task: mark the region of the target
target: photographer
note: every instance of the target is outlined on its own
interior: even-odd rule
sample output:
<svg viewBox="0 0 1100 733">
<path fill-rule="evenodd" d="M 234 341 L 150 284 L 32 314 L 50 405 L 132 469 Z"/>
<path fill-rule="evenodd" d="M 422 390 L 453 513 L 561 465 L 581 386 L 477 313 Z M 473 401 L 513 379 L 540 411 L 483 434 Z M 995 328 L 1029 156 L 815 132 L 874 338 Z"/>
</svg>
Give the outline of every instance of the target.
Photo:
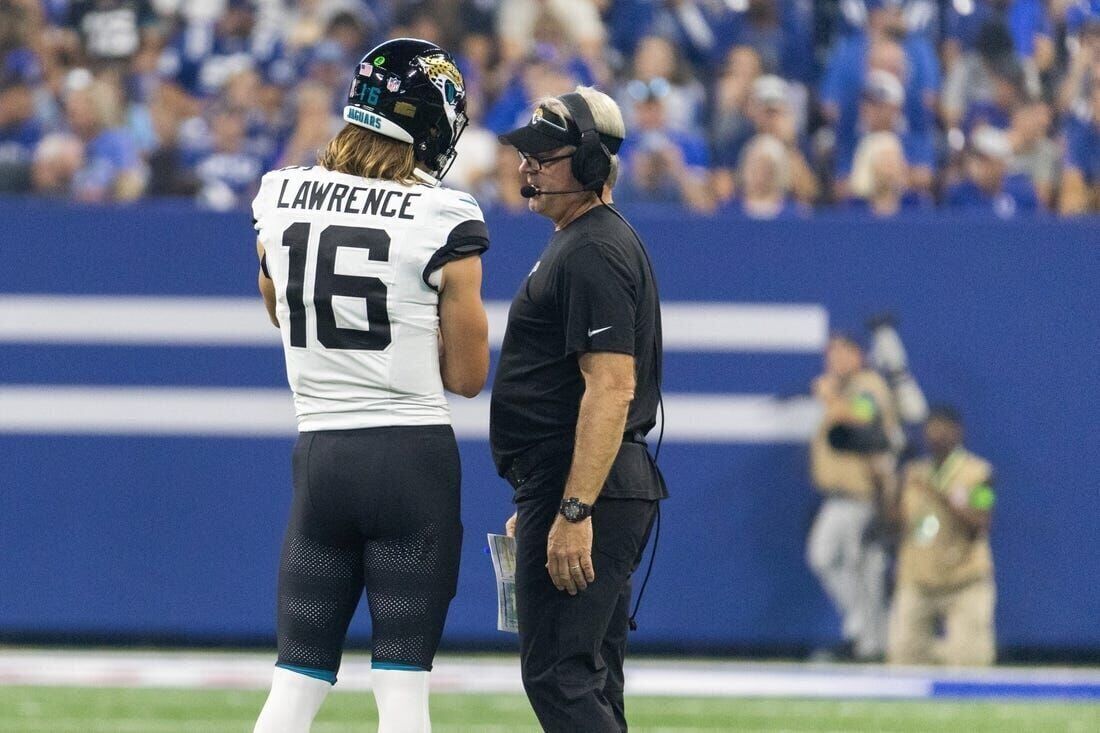
<svg viewBox="0 0 1100 733">
<path fill-rule="evenodd" d="M 932 407 L 925 428 L 925 440 L 930 456 L 908 464 L 901 496 L 903 530 L 897 570 L 897 586 L 890 620 L 888 658 L 891 663 L 910 664 L 992 665 L 995 655 L 993 617 L 995 592 L 989 534 L 990 514 L 994 501 L 991 464 L 963 448 L 961 418 L 952 407 Z M 945 630 L 942 641 L 936 637 L 939 626 Z"/>
<path fill-rule="evenodd" d="M 862 348 L 852 335 L 834 332 L 825 349 L 825 373 L 814 380 L 813 391 L 824 411 L 823 419 L 811 443 L 811 471 L 813 484 L 825 496 L 808 538 L 807 561 L 841 616 L 844 646 L 831 657 L 843 659 L 876 660 L 884 655 L 886 636 L 886 548 L 878 529 L 887 518 L 886 507 L 892 494 L 894 461 L 888 436 L 897 430 L 897 420 L 889 387 L 880 375 L 865 367 Z"/>
</svg>

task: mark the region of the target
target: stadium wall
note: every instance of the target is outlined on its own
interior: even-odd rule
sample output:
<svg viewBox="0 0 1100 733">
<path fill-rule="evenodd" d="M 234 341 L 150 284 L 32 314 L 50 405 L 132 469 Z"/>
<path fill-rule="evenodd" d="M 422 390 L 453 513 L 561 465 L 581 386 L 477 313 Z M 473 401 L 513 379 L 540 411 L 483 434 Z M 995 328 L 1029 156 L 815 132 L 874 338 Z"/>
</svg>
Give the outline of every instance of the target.
<svg viewBox="0 0 1100 733">
<path fill-rule="evenodd" d="M 931 400 L 957 403 L 968 423 L 969 445 L 996 466 L 999 490 L 993 533 L 998 588 L 997 633 L 1003 649 L 1100 651 L 1100 559 L 1096 531 L 1100 500 L 1095 411 L 1100 405 L 1097 222 L 934 217 L 879 223 L 837 215 L 776 224 L 691 217 L 675 210 L 627 210 L 650 246 L 666 305 L 666 433 L 660 459 L 673 495 L 664 508 L 658 559 L 640 617 L 636 645 L 670 649 L 799 649 L 837 639 L 838 623 L 803 561 L 804 539 L 816 502 L 807 480 L 805 439 L 816 417 L 807 387 L 820 368 L 820 348 L 829 327 L 859 328 L 867 316 L 886 309 L 897 313 L 914 372 Z M 251 641 L 272 639 L 277 551 L 287 509 L 292 420 L 277 334 L 267 323 L 254 288 L 256 266 L 248 215 L 207 213 L 176 203 L 100 209 L 54 202 L 6 199 L 0 206 L 0 638 L 88 638 Z M 465 539 L 461 580 L 445 636 L 451 647 L 501 646 L 510 640 L 495 630 L 494 584 L 483 538 L 510 514 L 509 490 L 492 469 L 484 437 L 485 401 L 454 405 L 463 458 Z M 508 299 L 537 258 L 550 224 L 530 216 L 489 215 L 493 246 L 484 262 L 496 344 Z M 370 626 L 360 617 L 351 633 L 365 638 Z"/>
</svg>

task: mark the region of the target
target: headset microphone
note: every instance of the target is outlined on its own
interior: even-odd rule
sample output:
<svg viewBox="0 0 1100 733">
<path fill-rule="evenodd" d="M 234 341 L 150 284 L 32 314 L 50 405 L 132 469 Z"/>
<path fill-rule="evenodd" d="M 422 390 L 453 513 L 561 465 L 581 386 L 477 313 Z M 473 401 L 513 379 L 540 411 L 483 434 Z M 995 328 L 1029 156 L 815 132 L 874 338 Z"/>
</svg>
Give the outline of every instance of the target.
<svg viewBox="0 0 1100 733">
<path fill-rule="evenodd" d="M 520 188 L 520 195 L 527 199 L 542 195 L 560 195 L 585 192 L 593 189 L 587 188 L 563 191 L 545 191 L 533 185 L 527 184 Z"/>
</svg>

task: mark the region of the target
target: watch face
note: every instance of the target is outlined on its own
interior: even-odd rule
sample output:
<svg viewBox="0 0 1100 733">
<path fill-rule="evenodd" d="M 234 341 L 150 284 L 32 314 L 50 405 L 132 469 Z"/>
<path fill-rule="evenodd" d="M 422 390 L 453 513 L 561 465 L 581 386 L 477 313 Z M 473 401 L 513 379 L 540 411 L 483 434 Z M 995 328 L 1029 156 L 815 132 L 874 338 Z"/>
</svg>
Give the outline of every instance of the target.
<svg viewBox="0 0 1100 733">
<path fill-rule="evenodd" d="M 560 512 L 566 520 L 573 522 L 578 520 L 584 516 L 584 506 L 576 499 L 569 499 L 562 502 Z"/>
</svg>

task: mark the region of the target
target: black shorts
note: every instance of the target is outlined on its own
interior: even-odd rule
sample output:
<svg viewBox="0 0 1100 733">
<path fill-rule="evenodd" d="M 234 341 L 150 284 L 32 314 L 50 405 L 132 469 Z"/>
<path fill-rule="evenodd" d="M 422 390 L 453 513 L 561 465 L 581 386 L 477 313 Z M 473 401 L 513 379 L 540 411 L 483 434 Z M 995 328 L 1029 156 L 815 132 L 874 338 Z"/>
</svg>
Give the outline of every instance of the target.
<svg viewBox="0 0 1100 733">
<path fill-rule="evenodd" d="M 372 621 L 372 663 L 400 668 L 431 669 L 451 599 L 456 590 L 461 543 L 459 455 L 450 425 L 378 428 L 300 433 L 293 455 L 294 498 L 282 552 L 278 594 L 278 665 L 335 682 L 347 629 L 365 587 Z"/>
</svg>

